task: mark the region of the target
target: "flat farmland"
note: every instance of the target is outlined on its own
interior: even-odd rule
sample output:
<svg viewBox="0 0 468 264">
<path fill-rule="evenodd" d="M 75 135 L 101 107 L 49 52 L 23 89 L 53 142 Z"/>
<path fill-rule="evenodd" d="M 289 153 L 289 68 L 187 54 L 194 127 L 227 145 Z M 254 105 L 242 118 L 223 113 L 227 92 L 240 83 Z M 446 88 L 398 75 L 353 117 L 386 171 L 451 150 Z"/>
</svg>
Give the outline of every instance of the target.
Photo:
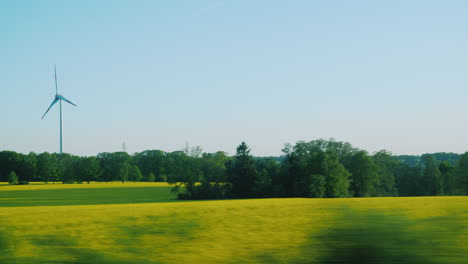
<svg viewBox="0 0 468 264">
<path fill-rule="evenodd" d="M 154 183 L 93 183 L 76 185 L 53 184 L 22 186 L 0 186 L 0 263 L 465 263 L 468 258 L 468 197 L 359 198 L 337 199 L 261 199 L 178 202 L 167 185 Z"/>
<path fill-rule="evenodd" d="M 165 183 L 127 182 L 123 184 L 120 182 L 113 182 L 109 183 L 71 184 L 51 183 L 47 184 L 17 185 L 9 186 L 6 184 L 0 185 L 0 207 L 35 206 L 81 205 L 110 204 L 141 203 L 166 202 L 176 202 L 176 195 L 171 192 L 171 186 Z"/>
</svg>

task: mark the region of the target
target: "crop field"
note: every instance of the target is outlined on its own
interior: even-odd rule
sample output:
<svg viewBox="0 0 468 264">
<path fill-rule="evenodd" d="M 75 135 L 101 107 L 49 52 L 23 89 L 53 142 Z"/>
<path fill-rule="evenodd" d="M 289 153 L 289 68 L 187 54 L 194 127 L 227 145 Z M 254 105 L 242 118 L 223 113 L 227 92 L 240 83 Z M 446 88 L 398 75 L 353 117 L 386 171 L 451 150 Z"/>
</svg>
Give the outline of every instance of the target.
<svg viewBox="0 0 468 264">
<path fill-rule="evenodd" d="M 16 186 L 0 186 L 0 263 L 218 263 L 467 263 L 468 255 L 468 197 L 363 198 L 335 199 L 264 199 L 180 202 L 176 200 L 168 185 L 155 183 L 96 183 L 75 185 L 53 184 L 44 185 Z"/>
<path fill-rule="evenodd" d="M 113 182 L 110 183 L 72 184 L 63 184 L 59 183 L 53 184 L 42 184 L 38 183 L 30 185 L 14 185 L 0 184 L 0 207 L 37 206 L 70 205 L 114 204 L 135 203 L 176 202 L 176 196 L 171 191 L 171 186 L 166 183 L 127 182 L 123 184 L 119 182 Z"/>
</svg>

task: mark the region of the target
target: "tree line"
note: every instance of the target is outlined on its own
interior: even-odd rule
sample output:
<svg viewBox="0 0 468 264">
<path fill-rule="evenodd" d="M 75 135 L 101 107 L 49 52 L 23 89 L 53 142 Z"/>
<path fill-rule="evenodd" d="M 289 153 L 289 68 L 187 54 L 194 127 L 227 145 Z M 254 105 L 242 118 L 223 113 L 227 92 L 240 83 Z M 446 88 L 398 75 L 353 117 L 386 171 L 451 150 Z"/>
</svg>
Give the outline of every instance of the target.
<svg viewBox="0 0 468 264">
<path fill-rule="evenodd" d="M 225 177 L 220 177 L 213 181 L 207 181 L 200 177 L 186 177 L 184 181 L 179 184 L 179 197 L 183 199 L 255 198 L 270 197 L 305 197 L 328 198 L 361 197 L 394 196 L 426 196 L 449 195 L 468 195 L 468 152 L 461 155 L 450 153 L 425 154 L 420 156 L 395 156 L 386 150 L 379 151 L 371 155 L 366 151 L 355 148 L 350 143 L 331 140 L 315 140 L 308 142 L 297 142 L 294 146 L 287 144 L 283 150 L 283 155 L 280 159 L 272 158 L 256 158 L 250 155 L 250 149 L 244 142 L 237 147 L 236 155 L 227 161 Z"/>
<path fill-rule="evenodd" d="M 211 199 L 279 197 L 316 197 L 323 198 L 393 196 L 464 195 L 468 194 L 468 152 L 463 154 L 445 153 L 426 154 L 419 156 L 396 156 L 384 150 L 372 154 L 354 147 L 350 143 L 321 139 L 308 142 L 300 141 L 294 145 L 286 144 L 281 157 L 253 157 L 247 144 L 243 142 L 237 147 L 236 155 L 231 157 L 224 152 L 203 153 L 201 147 L 196 147 L 182 151 L 166 152 L 158 150 L 148 150 L 130 155 L 125 152 L 103 153 L 89 157 L 80 157 L 69 154 L 31 153 L 27 155 L 10 151 L 0 151 L 0 181 L 14 180 L 13 184 L 34 181 L 73 183 L 96 181 L 129 181 L 168 182 L 174 184 L 174 189 L 180 199 Z"/>
<path fill-rule="evenodd" d="M 229 158 L 225 152 L 207 153 L 201 153 L 201 147 L 196 147 L 189 151 L 182 151 L 166 152 L 159 150 L 148 150 L 130 155 L 126 152 L 100 153 L 95 156 L 83 157 L 67 154 L 48 153 L 46 152 L 38 154 L 34 153 L 23 154 L 12 151 L 0 151 L 0 181 L 4 182 L 9 180 L 9 176 L 14 174 L 18 181 L 28 182 L 32 181 L 74 183 L 79 183 L 95 181 L 105 182 L 116 181 L 178 182 L 193 174 L 199 175 L 203 174 L 206 179 L 210 180 L 225 171 L 224 165 Z"/>
</svg>

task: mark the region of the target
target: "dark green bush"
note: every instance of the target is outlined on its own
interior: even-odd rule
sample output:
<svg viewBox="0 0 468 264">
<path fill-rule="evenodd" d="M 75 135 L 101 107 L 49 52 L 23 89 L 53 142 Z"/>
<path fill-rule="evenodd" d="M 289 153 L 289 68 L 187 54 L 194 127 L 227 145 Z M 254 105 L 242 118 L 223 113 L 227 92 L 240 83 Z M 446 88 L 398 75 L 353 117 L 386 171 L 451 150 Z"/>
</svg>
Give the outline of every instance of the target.
<svg viewBox="0 0 468 264">
<path fill-rule="evenodd" d="M 29 181 L 20 181 L 15 184 L 19 185 L 28 185 L 29 183 Z"/>
</svg>

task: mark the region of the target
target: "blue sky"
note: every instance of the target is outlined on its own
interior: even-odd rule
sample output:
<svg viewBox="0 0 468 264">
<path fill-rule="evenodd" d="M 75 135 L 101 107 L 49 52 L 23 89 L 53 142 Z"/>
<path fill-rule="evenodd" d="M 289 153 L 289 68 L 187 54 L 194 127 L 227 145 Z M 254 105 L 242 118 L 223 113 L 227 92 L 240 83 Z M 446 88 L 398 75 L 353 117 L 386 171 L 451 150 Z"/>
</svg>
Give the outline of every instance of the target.
<svg viewBox="0 0 468 264">
<path fill-rule="evenodd" d="M 237 145 L 246 140 L 255 155 L 280 155 L 283 143 L 332 137 L 371 152 L 386 148 L 396 154 L 419 154 L 429 152 L 464 152 L 468 150 L 468 51 L 468 1 L 187 1 L 7 1 L 0 2 L 0 149 L 22 152 L 58 152 L 59 112 L 55 106 L 44 120 L 39 120 L 54 97 L 53 65 L 57 64 L 59 92 L 79 106 L 64 105 L 64 151 L 78 155 L 94 155 L 100 152 L 120 151 L 125 141 L 129 153 L 151 149 L 170 151 L 183 149 L 187 140 L 191 146 L 200 145 L 207 152 L 222 150 L 233 154 Z"/>
</svg>

